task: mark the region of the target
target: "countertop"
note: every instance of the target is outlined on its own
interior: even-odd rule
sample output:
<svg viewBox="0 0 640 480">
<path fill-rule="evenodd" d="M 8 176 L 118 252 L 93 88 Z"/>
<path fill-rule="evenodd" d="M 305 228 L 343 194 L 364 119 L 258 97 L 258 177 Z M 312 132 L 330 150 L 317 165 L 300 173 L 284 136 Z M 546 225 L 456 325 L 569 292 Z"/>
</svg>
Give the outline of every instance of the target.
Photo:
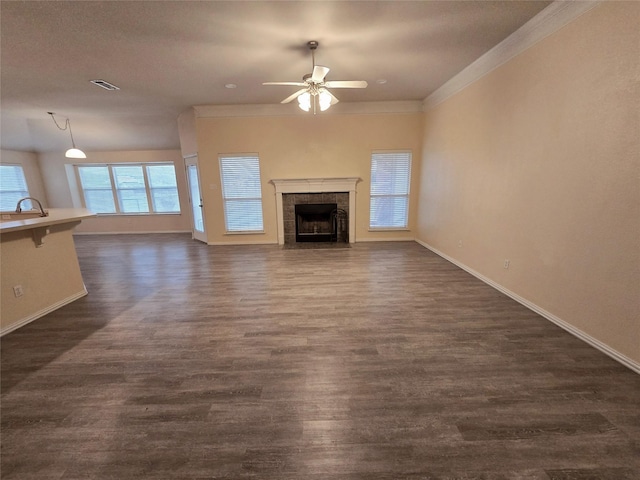
<svg viewBox="0 0 640 480">
<path fill-rule="evenodd" d="M 0 233 L 5 233 L 36 228 L 82 220 L 86 218 L 95 217 L 96 215 L 87 209 L 71 208 L 54 208 L 45 210 L 50 214 L 45 217 L 39 217 L 20 220 L 9 220 L 0 222 Z"/>
</svg>

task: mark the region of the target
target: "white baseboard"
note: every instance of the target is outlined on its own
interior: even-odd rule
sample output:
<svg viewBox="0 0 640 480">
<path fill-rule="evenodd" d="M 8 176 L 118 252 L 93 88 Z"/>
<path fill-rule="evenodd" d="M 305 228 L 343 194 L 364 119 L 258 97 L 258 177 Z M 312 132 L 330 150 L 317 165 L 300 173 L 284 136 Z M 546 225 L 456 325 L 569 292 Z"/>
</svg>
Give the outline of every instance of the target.
<svg viewBox="0 0 640 480">
<path fill-rule="evenodd" d="M 64 306 L 73 302 L 74 301 L 87 295 L 88 293 L 85 286 L 83 290 L 34 313 L 14 323 L 0 331 L 0 336 L 3 336 L 35 320 Z"/>
<path fill-rule="evenodd" d="M 208 242 L 207 245 L 212 246 L 224 246 L 257 245 L 278 245 L 278 241 L 236 241 L 232 242 Z"/>
<path fill-rule="evenodd" d="M 92 235 L 133 235 L 156 234 L 180 234 L 187 233 L 192 234 L 191 230 L 181 230 L 177 231 L 121 231 L 99 232 L 82 232 L 74 231 L 73 235 L 83 236 Z"/>
<path fill-rule="evenodd" d="M 462 263 L 456 260 L 424 242 L 416 239 L 416 242 L 441 257 L 462 269 L 497 290 L 550 321 L 581 340 L 604 353 L 610 357 L 640 375 L 640 363 L 637 362 L 612 348 L 606 344 L 586 333 L 562 319 L 490 279 Z"/>
<path fill-rule="evenodd" d="M 405 237 L 388 237 L 386 238 L 380 237 L 376 238 L 358 238 L 355 243 L 374 242 L 402 242 L 406 241 L 411 242 L 417 241 L 412 237 L 409 238 Z"/>
</svg>

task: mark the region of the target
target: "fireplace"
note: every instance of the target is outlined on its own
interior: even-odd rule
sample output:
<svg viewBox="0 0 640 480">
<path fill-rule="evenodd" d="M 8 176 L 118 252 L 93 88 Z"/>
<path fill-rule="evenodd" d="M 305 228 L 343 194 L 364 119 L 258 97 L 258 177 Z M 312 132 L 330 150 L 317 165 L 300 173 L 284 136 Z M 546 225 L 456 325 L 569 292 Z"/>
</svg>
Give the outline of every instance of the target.
<svg viewBox="0 0 640 480">
<path fill-rule="evenodd" d="M 355 216 L 356 184 L 362 179 L 355 177 L 338 178 L 281 179 L 274 179 L 269 182 L 274 185 L 276 196 L 278 243 L 282 245 L 295 243 L 299 242 L 296 235 L 296 205 L 329 204 L 335 205 L 337 211 L 333 220 L 337 224 L 336 229 L 337 238 L 332 241 L 355 243 Z M 307 240 L 316 243 L 321 235 L 316 235 L 317 240 Z M 322 232 L 318 225 L 318 234 Z"/>
<path fill-rule="evenodd" d="M 295 193 L 283 195 L 284 239 L 284 244 L 293 244 L 301 242 L 349 242 L 349 197 L 347 192 L 325 192 L 323 193 Z"/>
</svg>

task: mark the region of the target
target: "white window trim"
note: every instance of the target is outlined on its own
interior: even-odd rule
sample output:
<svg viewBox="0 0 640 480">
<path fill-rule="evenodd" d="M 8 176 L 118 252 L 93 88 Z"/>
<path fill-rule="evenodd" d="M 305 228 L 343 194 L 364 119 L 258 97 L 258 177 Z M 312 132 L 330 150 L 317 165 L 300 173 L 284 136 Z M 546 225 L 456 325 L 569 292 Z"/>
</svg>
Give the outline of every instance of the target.
<svg viewBox="0 0 640 480">
<path fill-rule="evenodd" d="M 375 154 L 409 154 L 408 182 L 406 195 L 372 195 L 371 190 L 372 178 L 369 179 L 369 185 L 370 189 L 369 198 L 370 206 L 371 208 L 371 199 L 374 197 L 392 196 L 407 197 L 407 212 L 405 225 L 396 227 L 390 226 L 383 226 L 379 227 L 373 226 L 371 224 L 370 207 L 369 209 L 369 222 L 368 231 L 372 232 L 393 231 L 412 231 L 409 227 L 410 209 L 411 178 L 413 162 L 413 155 L 412 150 L 398 149 L 400 150 L 378 150 L 372 151 L 370 158 L 370 168 Z"/>
<path fill-rule="evenodd" d="M 369 226 L 368 231 L 372 232 L 389 231 L 411 231 L 411 229 L 407 227 L 370 227 Z"/>
<path fill-rule="evenodd" d="M 223 210 L 225 229 L 224 235 L 256 235 L 265 234 L 264 225 L 264 204 L 262 194 L 262 172 L 260 166 L 260 158 L 258 153 L 235 153 L 231 154 L 218 154 L 218 165 L 220 177 L 220 192 L 223 206 Z M 246 230 L 236 231 L 227 229 L 226 212 L 226 203 L 227 199 L 225 198 L 222 165 L 222 159 L 231 159 L 233 158 L 255 158 L 258 160 L 260 191 L 261 197 L 247 197 L 242 199 L 249 200 L 260 200 L 262 221 L 263 228 L 259 230 Z"/>
</svg>

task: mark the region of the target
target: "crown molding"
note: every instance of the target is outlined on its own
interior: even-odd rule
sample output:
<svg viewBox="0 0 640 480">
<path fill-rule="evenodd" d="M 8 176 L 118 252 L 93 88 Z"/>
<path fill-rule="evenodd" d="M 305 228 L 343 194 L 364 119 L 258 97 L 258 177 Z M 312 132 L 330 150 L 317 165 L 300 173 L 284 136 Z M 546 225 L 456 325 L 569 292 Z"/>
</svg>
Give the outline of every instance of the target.
<svg viewBox="0 0 640 480">
<path fill-rule="evenodd" d="M 195 115 L 198 118 L 237 117 L 276 116 L 289 116 L 314 115 L 300 109 L 294 104 L 262 104 L 260 105 L 203 105 L 194 107 Z M 316 114 L 319 115 L 354 114 L 383 114 L 416 113 L 423 112 L 423 101 L 389 101 L 387 102 L 369 102 L 349 103 L 343 102 L 333 106 L 329 110 Z"/>
<path fill-rule="evenodd" d="M 500 43 L 484 54 L 428 96 L 424 101 L 424 110 L 428 110 L 441 103 L 500 66 L 560 29 L 599 4 L 601 0 L 591 1 L 555 1 Z"/>
</svg>

